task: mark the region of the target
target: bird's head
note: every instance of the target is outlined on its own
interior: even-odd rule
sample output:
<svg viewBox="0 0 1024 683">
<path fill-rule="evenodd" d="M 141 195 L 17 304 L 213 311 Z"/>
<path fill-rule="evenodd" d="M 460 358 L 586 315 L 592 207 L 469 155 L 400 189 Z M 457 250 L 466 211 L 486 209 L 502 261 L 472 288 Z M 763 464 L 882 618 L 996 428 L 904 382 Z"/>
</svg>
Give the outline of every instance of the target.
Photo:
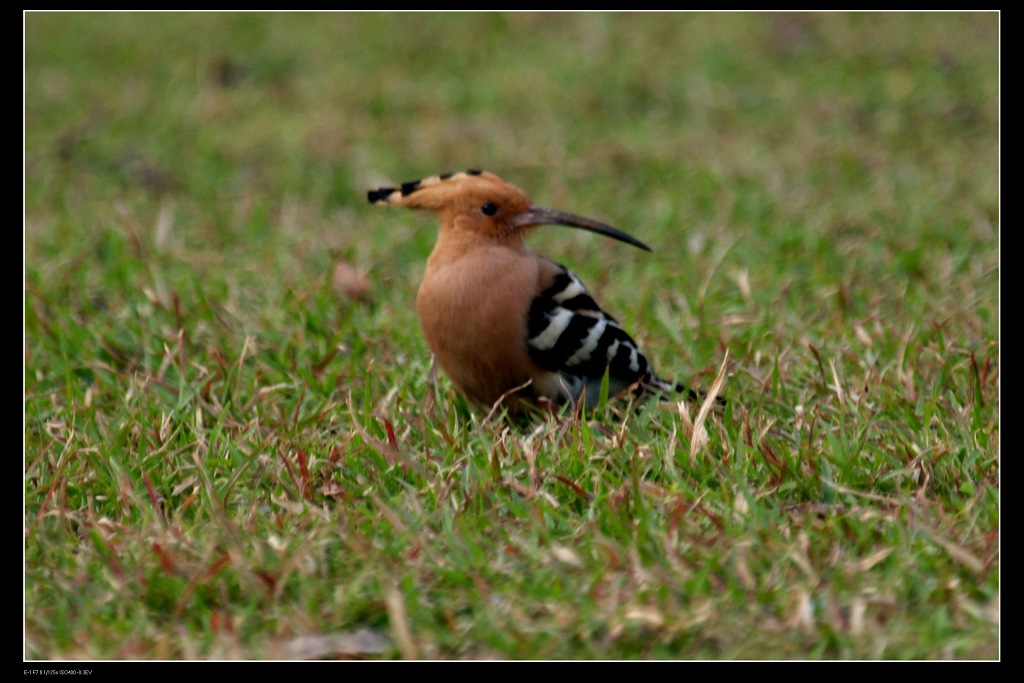
<svg viewBox="0 0 1024 683">
<path fill-rule="evenodd" d="M 443 230 L 469 231 L 502 241 L 522 239 L 531 228 L 541 225 L 561 225 L 589 230 L 630 244 L 650 252 L 649 247 L 626 233 L 604 223 L 560 211 L 534 206 L 529 196 L 517 187 L 486 171 L 470 170 L 463 172 L 444 174 L 404 183 L 397 187 L 385 187 L 368 191 L 369 203 L 396 206 L 434 211 L 439 216 Z"/>
</svg>

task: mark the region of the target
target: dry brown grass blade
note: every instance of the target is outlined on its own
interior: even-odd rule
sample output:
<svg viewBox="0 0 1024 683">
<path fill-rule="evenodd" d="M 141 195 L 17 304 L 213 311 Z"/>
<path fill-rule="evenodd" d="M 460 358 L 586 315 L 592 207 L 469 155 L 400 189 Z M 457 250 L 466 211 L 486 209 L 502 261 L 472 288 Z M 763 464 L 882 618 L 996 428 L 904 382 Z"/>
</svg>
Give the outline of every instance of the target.
<svg viewBox="0 0 1024 683">
<path fill-rule="evenodd" d="M 356 657 L 387 652 L 394 646 L 386 635 L 369 628 L 361 628 L 353 631 L 300 636 L 287 642 L 280 651 L 280 658 L 294 660 L 307 660 L 342 657 Z"/>
<path fill-rule="evenodd" d="M 507 397 L 527 387 L 532 383 L 532 379 L 526 381 L 526 382 L 507 391 L 494 403 L 483 420 L 481 424 L 485 424 L 489 422 L 495 413 L 499 411 Z"/>
<path fill-rule="evenodd" d="M 830 359 L 829 363 L 831 372 L 833 379 L 833 390 L 835 391 L 840 407 L 845 406 L 845 393 L 841 384 L 835 364 L 834 360 Z"/>
<path fill-rule="evenodd" d="M 698 451 L 703 448 L 707 441 L 707 437 L 704 423 L 714 407 L 718 396 L 724 384 L 729 358 L 729 352 L 727 348 L 724 357 L 716 377 L 706 395 L 693 425 L 690 450 L 690 461 L 695 464 Z"/>
<path fill-rule="evenodd" d="M 921 526 L 922 531 L 935 543 L 944 549 L 947 553 L 954 561 L 975 574 L 979 574 L 983 572 L 985 568 L 985 563 L 965 548 L 943 537 L 936 531 L 924 526 Z"/>
<path fill-rule="evenodd" d="M 385 589 L 385 601 L 389 618 L 394 636 L 403 658 L 407 660 L 416 660 L 420 658 L 419 649 L 413 637 L 405 607 L 403 596 L 397 585 L 393 582 L 389 582 Z"/>
</svg>

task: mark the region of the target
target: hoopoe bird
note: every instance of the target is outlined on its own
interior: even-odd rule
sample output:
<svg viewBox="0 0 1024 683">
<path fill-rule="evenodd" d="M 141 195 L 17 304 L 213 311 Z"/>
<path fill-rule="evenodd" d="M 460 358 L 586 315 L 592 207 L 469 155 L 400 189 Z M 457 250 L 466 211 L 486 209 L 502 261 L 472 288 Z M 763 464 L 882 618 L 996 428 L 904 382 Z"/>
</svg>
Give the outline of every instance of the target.
<svg viewBox="0 0 1024 683">
<path fill-rule="evenodd" d="M 595 403 L 607 372 L 609 397 L 625 393 L 671 395 L 685 390 L 683 386 L 657 376 L 635 342 L 613 317 L 602 310 L 576 275 L 562 265 L 528 248 L 524 239 L 538 225 L 561 225 L 590 230 L 651 252 L 647 245 L 610 225 L 560 211 L 534 206 L 528 194 L 488 171 L 466 170 L 368 191 L 369 203 L 433 211 L 440 219 L 440 230 L 417 295 L 417 312 L 423 333 L 436 361 L 460 393 L 486 411 L 500 403 L 512 413 L 528 411 L 532 405 Z"/>
</svg>

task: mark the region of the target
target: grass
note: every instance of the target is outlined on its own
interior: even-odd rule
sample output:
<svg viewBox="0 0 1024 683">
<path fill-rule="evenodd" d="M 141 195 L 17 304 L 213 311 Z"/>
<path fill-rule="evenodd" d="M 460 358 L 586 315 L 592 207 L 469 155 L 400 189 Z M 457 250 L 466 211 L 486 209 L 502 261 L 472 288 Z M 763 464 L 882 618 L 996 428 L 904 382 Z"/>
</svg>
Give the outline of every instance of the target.
<svg viewBox="0 0 1024 683">
<path fill-rule="evenodd" d="M 998 13 L 443 14 L 29 13 L 25 15 L 25 184 L 24 591 L 25 659 L 990 659 L 999 657 L 999 378 Z M 660 372 L 708 388 L 727 354 L 726 410 L 709 416 L 695 438 L 696 405 L 612 403 L 591 415 L 549 417 L 524 426 L 475 414 L 431 368 L 412 302 L 435 233 L 432 218 L 366 205 L 368 188 L 469 167 L 486 167 L 532 193 L 537 203 L 608 221 L 652 245 L 651 256 L 574 230 L 541 229 L 531 243 L 571 266 L 639 341 Z"/>
</svg>

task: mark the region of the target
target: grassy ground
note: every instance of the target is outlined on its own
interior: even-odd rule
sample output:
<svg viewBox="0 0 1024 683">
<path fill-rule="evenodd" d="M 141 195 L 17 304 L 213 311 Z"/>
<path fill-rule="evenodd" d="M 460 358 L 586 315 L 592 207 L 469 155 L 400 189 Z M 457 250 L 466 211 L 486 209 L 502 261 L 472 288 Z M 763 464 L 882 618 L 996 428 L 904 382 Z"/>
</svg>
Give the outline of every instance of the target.
<svg viewBox="0 0 1024 683">
<path fill-rule="evenodd" d="M 998 14 L 28 14 L 25 18 L 25 292 L 24 475 L 25 657 L 30 659 L 325 658 L 710 658 L 993 658 L 999 656 Z M 533 194 L 537 203 L 608 221 L 655 247 L 651 255 L 576 230 L 541 229 L 532 244 L 572 267 L 645 348 L 660 373 L 709 387 L 728 352 L 727 408 L 695 430 L 697 405 L 612 405 L 584 419 L 552 418 L 524 427 L 472 413 L 442 376 L 433 383 L 412 302 L 435 233 L 432 218 L 366 204 L 367 188 L 470 167 L 490 169 Z"/>
</svg>

